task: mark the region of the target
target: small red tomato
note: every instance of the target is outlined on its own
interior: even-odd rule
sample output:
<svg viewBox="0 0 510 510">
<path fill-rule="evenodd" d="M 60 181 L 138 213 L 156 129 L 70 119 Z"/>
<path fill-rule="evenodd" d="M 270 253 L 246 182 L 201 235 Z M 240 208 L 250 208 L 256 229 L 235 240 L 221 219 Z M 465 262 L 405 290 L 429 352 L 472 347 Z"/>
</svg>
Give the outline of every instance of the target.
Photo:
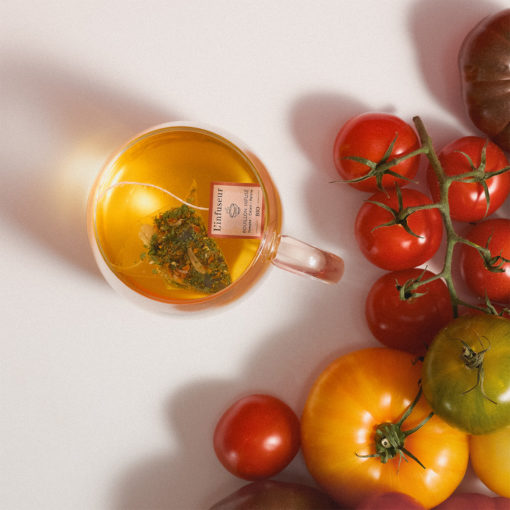
<svg viewBox="0 0 510 510">
<path fill-rule="evenodd" d="M 494 263 L 503 262 L 501 266 L 502 272 L 492 272 L 487 269 L 481 256 L 477 250 L 469 245 L 463 244 L 461 252 L 460 262 L 462 275 L 468 286 L 475 294 L 481 297 L 487 296 L 491 301 L 504 304 L 510 304 L 510 263 L 498 258 L 510 259 L 510 219 L 497 218 L 484 221 L 472 227 L 466 235 L 467 239 L 482 247 L 488 247 L 491 257 L 495 258 Z"/>
<path fill-rule="evenodd" d="M 510 510 L 510 499 L 499 497 L 493 497 L 486 495 L 471 493 L 459 493 L 451 496 L 445 501 L 433 509 L 436 510 Z"/>
<path fill-rule="evenodd" d="M 334 146 L 334 160 L 337 171 L 343 180 L 358 181 L 349 183 L 356 189 L 370 192 L 394 187 L 397 182 L 401 187 L 405 186 L 416 174 L 419 167 L 419 156 L 413 156 L 392 167 L 391 171 L 408 179 L 401 179 L 388 173 L 382 174 L 379 187 L 375 176 L 366 176 L 372 170 L 367 164 L 350 158 L 361 158 L 376 164 L 383 163 L 408 154 L 419 148 L 418 138 L 412 127 L 396 116 L 383 113 L 366 113 L 351 118 L 341 129 L 336 138 Z"/>
<path fill-rule="evenodd" d="M 435 276 L 432 272 L 417 268 L 383 274 L 371 287 L 366 299 L 365 310 L 368 326 L 375 338 L 386 346 L 401 349 L 417 354 L 423 354 L 437 333 L 453 319 L 453 310 L 449 291 L 443 280 L 437 279 L 418 288 L 410 295 L 405 294 L 405 283 L 411 281 L 425 281 Z M 401 289 L 404 294 L 404 301 L 400 297 Z"/>
<path fill-rule="evenodd" d="M 289 406 L 279 399 L 269 395 L 256 394 L 242 398 L 227 409 L 218 422 L 214 434 L 214 447 L 217 457 L 227 470 L 236 476 L 246 480 L 258 480 L 270 477 L 276 474 L 289 464 L 299 450 L 300 444 L 300 425 L 297 416 Z"/>
<path fill-rule="evenodd" d="M 378 493 L 368 497 L 359 504 L 356 508 L 356 510 L 424 510 L 426 508 L 409 495 L 397 492 L 388 492 L 386 493 Z"/>
<path fill-rule="evenodd" d="M 450 186 L 448 195 L 451 217 L 455 220 L 467 222 L 476 222 L 493 213 L 503 204 L 510 192 L 510 172 L 505 172 L 485 180 L 489 197 L 489 207 L 487 207 L 487 199 L 483 185 L 479 182 L 455 181 Z M 480 167 L 482 160 L 481 156 L 486 142 L 486 161 L 482 173 L 495 172 L 508 166 L 508 161 L 503 151 L 496 145 L 480 137 L 472 136 L 466 136 L 450 143 L 441 150 L 438 156 L 446 176 L 451 176 L 468 173 Z M 438 181 L 433 169 L 429 166 L 427 173 L 428 185 L 433 198 L 437 202 L 441 196 Z"/>
<path fill-rule="evenodd" d="M 395 221 L 395 215 L 384 207 L 390 207 L 395 213 L 400 210 L 397 190 L 390 190 L 386 192 L 378 192 L 371 196 L 369 200 L 363 204 L 358 213 L 355 223 L 355 235 L 361 250 L 368 260 L 380 268 L 392 271 L 412 268 L 427 262 L 436 252 L 440 245 L 443 231 L 442 217 L 437 208 L 420 210 L 408 215 L 406 220 L 408 228 L 412 233 L 406 230 L 402 222 L 388 226 L 387 224 Z M 424 194 L 416 190 L 406 188 L 401 190 L 402 204 L 403 209 L 416 206 L 433 204 L 431 200 Z M 378 202 L 381 206 L 372 202 Z"/>
</svg>

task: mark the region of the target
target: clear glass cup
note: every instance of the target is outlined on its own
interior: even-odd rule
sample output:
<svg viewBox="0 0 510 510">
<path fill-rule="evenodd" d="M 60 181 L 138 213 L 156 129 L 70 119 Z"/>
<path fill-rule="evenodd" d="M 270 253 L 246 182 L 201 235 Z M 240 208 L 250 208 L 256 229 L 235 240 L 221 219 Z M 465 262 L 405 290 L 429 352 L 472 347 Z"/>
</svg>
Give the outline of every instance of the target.
<svg viewBox="0 0 510 510">
<path fill-rule="evenodd" d="M 172 122 L 149 129 L 129 140 L 102 168 L 90 192 L 87 209 L 87 223 L 89 239 L 96 262 L 107 282 L 118 292 L 141 305 L 158 311 L 171 312 L 189 312 L 219 307 L 238 299 L 265 273 L 270 264 L 298 274 L 308 276 L 327 283 L 337 283 L 343 275 L 344 264 L 340 257 L 281 233 L 282 210 L 278 193 L 265 166 L 245 144 L 214 128 L 190 122 Z"/>
</svg>

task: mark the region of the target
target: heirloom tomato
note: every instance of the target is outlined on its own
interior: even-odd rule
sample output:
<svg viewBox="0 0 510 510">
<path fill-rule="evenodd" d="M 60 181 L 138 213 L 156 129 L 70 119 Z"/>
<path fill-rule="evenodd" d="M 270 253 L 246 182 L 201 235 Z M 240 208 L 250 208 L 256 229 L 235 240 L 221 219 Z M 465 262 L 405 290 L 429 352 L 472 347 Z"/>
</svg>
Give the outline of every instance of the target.
<svg viewBox="0 0 510 510">
<path fill-rule="evenodd" d="M 341 177 L 358 190 L 372 192 L 380 189 L 393 188 L 397 182 L 401 187 L 408 183 L 416 174 L 419 167 L 419 155 L 412 156 L 391 167 L 393 174 L 387 173 L 381 173 L 380 165 L 396 158 L 408 155 L 419 148 L 418 138 L 412 127 L 396 116 L 384 113 L 364 113 L 350 119 L 341 129 L 336 138 L 334 146 L 334 160 L 337 171 Z"/>
<path fill-rule="evenodd" d="M 270 395 L 255 394 L 242 398 L 227 409 L 218 422 L 214 434 L 214 448 L 218 458 L 225 468 L 236 476 L 248 480 L 257 480 L 267 478 L 276 474 L 288 465 L 299 450 L 300 442 L 300 430 L 299 421 L 295 413 L 289 406 L 279 399 Z"/>
<path fill-rule="evenodd" d="M 427 346 L 441 329 L 453 319 L 453 310 L 449 291 L 443 280 L 437 279 L 429 283 L 420 286 L 412 293 L 406 291 L 407 282 L 425 281 L 435 276 L 431 271 L 416 268 L 387 273 L 382 276 L 373 284 L 368 293 L 365 305 L 365 312 L 369 328 L 376 339 L 386 346 L 401 349 L 418 354 L 424 354 Z"/>
<path fill-rule="evenodd" d="M 383 347 L 361 349 L 342 356 L 334 361 L 318 376 L 307 398 L 301 421 L 303 455 L 309 471 L 318 484 L 344 508 L 354 507 L 367 498 L 381 492 L 400 492 L 415 498 L 417 502 L 428 508 L 438 504 L 449 496 L 463 479 L 468 461 L 468 435 L 449 425 L 437 416 L 433 415 L 427 401 L 420 395 L 419 382 L 421 374 L 421 364 L 412 353 Z"/>
<path fill-rule="evenodd" d="M 485 180 L 489 202 L 482 182 L 484 174 L 495 172 L 508 167 L 508 161 L 503 151 L 495 144 L 477 136 L 466 136 L 452 142 L 443 148 L 438 155 L 439 160 L 444 171 L 447 176 L 452 176 L 469 173 L 479 168 L 481 180 L 473 183 L 473 178 L 452 182 L 449 188 L 448 195 L 451 219 L 467 222 L 476 222 L 491 214 L 501 206 L 510 192 L 510 172 L 505 172 Z M 440 201 L 440 190 L 438 180 L 430 164 L 427 171 L 427 182 L 434 201 Z M 482 167 L 482 155 L 486 142 L 485 153 L 485 162 Z"/>
<path fill-rule="evenodd" d="M 488 248 L 493 259 L 492 264 L 498 266 L 502 271 L 496 272 L 490 271 L 486 266 L 482 257 L 477 249 L 466 244 L 462 245 L 460 261 L 461 273 L 469 288 L 477 295 L 481 297 L 487 296 L 491 301 L 504 304 L 510 304 L 510 263 L 504 260 L 510 260 L 510 220 L 505 218 L 497 218 L 484 221 L 475 225 L 467 232 L 466 239 L 484 248 Z"/>
<path fill-rule="evenodd" d="M 474 493 L 459 493 L 453 495 L 441 504 L 434 508 L 434 510 L 510 510 L 510 499 L 499 497 L 492 497 L 487 495 Z"/>
<path fill-rule="evenodd" d="M 485 434 L 510 424 L 510 320 L 500 317 L 486 314 L 456 318 L 440 331 L 428 349 L 423 363 L 422 384 L 424 394 L 435 413 L 451 424 L 471 434 Z"/>
<path fill-rule="evenodd" d="M 412 207 L 432 204 L 431 200 L 424 194 L 417 190 L 405 188 L 399 191 L 378 192 L 371 196 L 361 207 L 355 220 L 355 235 L 360 249 L 369 261 L 381 268 L 392 271 L 406 269 L 418 266 L 429 260 L 436 252 L 440 245 L 443 231 L 443 226 L 441 214 L 437 208 L 419 210 L 408 214 L 407 208 Z"/>
<path fill-rule="evenodd" d="M 488 135 L 505 150 L 510 151 L 510 9 L 505 9 L 483 19 L 468 33 L 459 51 L 459 66 L 461 74 L 462 92 L 468 115 L 476 127 Z"/>
<path fill-rule="evenodd" d="M 223 499 L 212 506 L 209 510 L 331 510 L 338 509 L 337 505 L 327 495 L 315 488 L 299 484 L 270 480 L 251 482 Z"/>
<path fill-rule="evenodd" d="M 390 492 L 386 493 L 377 493 L 363 500 L 363 502 L 357 506 L 355 510 L 425 510 L 425 507 L 419 503 L 413 498 L 406 494 L 395 492 Z"/>
<path fill-rule="evenodd" d="M 482 435 L 474 435 L 470 437 L 470 458 L 473 469 L 482 482 L 491 490 L 498 494 L 507 498 L 510 498 L 510 425 L 499 429 L 491 433 Z M 510 510 L 510 499 L 508 501 Z"/>
</svg>

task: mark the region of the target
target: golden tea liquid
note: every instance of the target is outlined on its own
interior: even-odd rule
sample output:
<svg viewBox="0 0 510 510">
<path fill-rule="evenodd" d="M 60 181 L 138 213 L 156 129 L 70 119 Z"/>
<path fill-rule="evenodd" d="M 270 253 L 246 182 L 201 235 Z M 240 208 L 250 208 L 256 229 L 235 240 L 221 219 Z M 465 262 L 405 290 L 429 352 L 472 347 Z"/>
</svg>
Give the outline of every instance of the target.
<svg viewBox="0 0 510 510">
<path fill-rule="evenodd" d="M 209 225 L 209 211 L 203 209 L 210 208 L 211 183 L 216 182 L 261 184 L 251 163 L 243 153 L 227 140 L 210 132 L 195 127 L 162 127 L 135 139 L 111 164 L 103 173 L 98 184 L 94 217 L 95 236 L 102 255 L 111 270 L 131 289 L 158 300 L 169 301 L 196 299 L 207 295 L 195 290 L 172 285 L 155 269 L 154 262 L 147 254 L 147 231 L 151 232 L 156 217 L 168 211 L 182 206 L 182 202 L 164 192 L 164 190 L 202 209 L 193 209 L 194 214 L 200 217 L 205 225 Z M 222 254 L 230 272 L 231 281 L 235 282 L 249 267 L 257 253 L 261 241 L 257 238 L 215 238 L 214 240 Z"/>
</svg>

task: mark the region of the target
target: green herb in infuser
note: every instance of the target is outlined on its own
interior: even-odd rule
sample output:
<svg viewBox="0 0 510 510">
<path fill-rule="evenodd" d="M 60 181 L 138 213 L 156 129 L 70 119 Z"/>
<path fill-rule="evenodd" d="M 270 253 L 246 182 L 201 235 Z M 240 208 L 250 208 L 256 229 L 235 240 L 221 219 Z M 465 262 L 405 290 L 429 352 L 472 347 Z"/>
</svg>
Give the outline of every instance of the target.
<svg viewBox="0 0 510 510">
<path fill-rule="evenodd" d="M 193 208 L 183 204 L 182 206 L 168 210 L 155 217 L 153 225 L 143 225 L 140 235 L 148 251 L 142 254 L 142 258 L 149 257 L 150 263 L 155 265 L 156 271 L 161 274 L 169 285 L 180 288 L 191 289 L 208 294 L 217 292 L 228 286 L 231 282 L 231 276 L 223 254 L 215 241 L 207 236 L 207 229 L 201 217 L 197 215 Z M 192 202 L 197 189 L 192 188 L 188 201 Z"/>
</svg>

